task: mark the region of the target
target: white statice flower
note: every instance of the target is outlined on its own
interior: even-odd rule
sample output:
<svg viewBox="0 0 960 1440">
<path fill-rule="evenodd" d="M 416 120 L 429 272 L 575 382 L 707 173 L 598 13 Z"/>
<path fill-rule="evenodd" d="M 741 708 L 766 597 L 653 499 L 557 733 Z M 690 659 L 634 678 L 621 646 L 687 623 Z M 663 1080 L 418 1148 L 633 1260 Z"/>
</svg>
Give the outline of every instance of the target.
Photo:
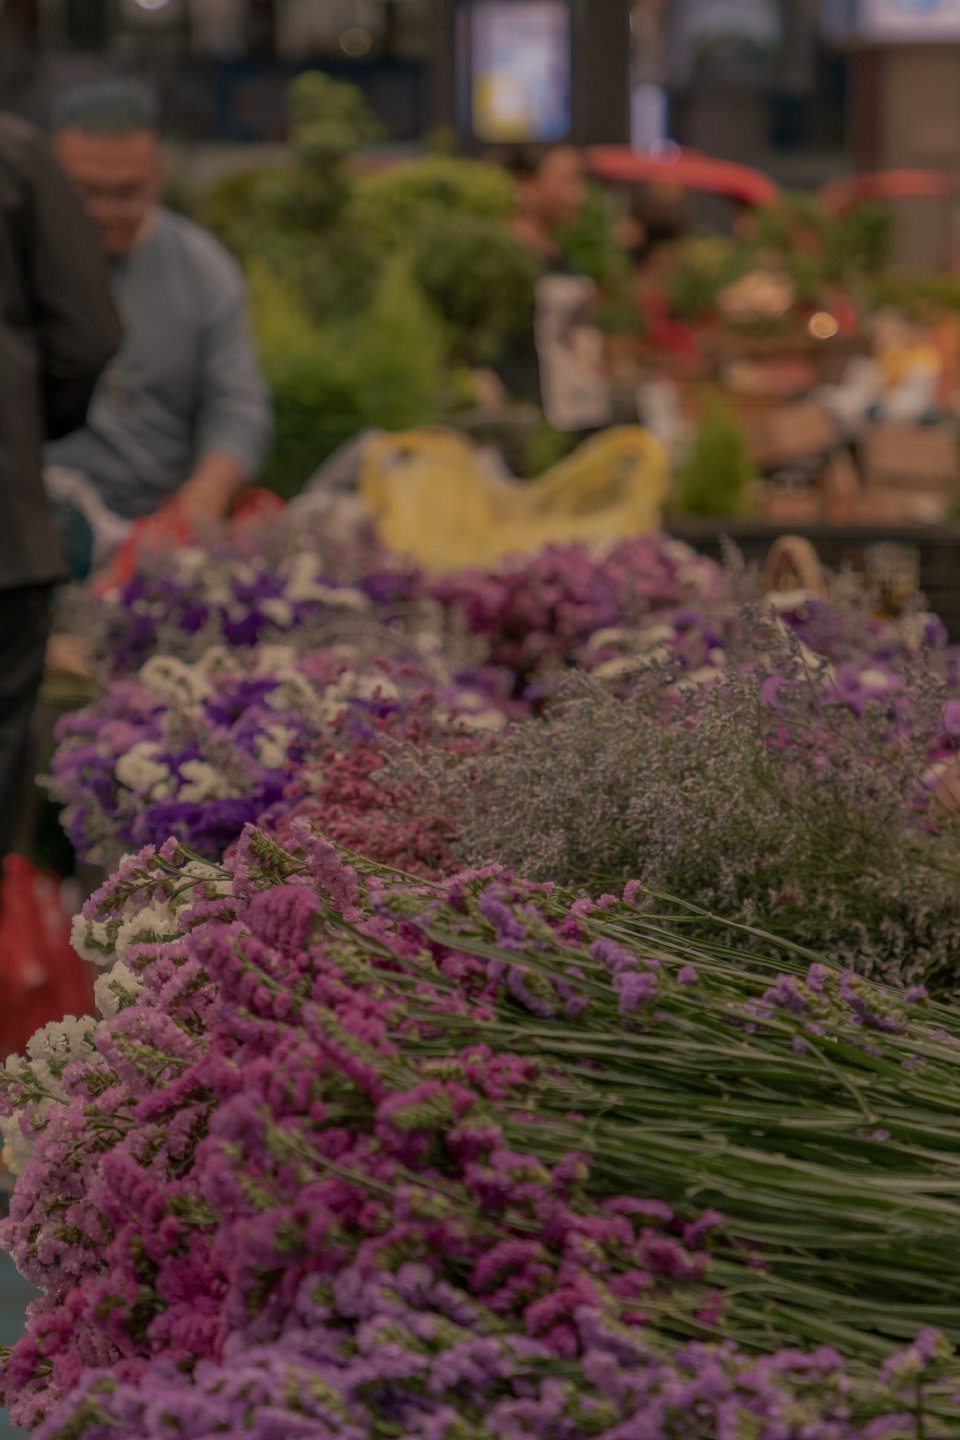
<svg viewBox="0 0 960 1440">
<path fill-rule="evenodd" d="M 75 1060 L 90 1059 L 95 1053 L 93 1034 L 96 1022 L 93 1017 L 87 1016 L 80 1018 L 68 1014 L 63 1021 L 50 1023 L 36 1032 L 27 1043 L 27 1056 L 38 1078 L 55 1080 L 59 1077 L 55 1072 L 60 1072 Z"/>
<path fill-rule="evenodd" d="M 203 803 L 211 799 L 229 797 L 233 792 L 225 776 L 208 763 L 200 760 L 189 760 L 180 765 L 180 773 L 187 783 L 180 786 L 177 798 L 184 802 Z"/>
<path fill-rule="evenodd" d="M 632 647 L 636 641 L 636 632 L 628 629 L 608 627 L 595 632 L 590 636 L 586 647 L 587 651 L 603 649 L 628 648 Z"/>
<path fill-rule="evenodd" d="M 177 550 L 176 558 L 176 566 L 179 579 L 188 584 L 204 579 L 210 563 L 209 553 L 205 548 L 194 545 L 187 545 Z"/>
<path fill-rule="evenodd" d="M 122 960 L 134 945 L 145 942 L 150 937 L 160 941 L 180 934 L 180 926 L 175 912 L 169 905 L 154 902 L 123 921 L 118 931 L 115 943 L 115 951 L 118 959 Z"/>
<path fill-rule="evenodd" d="M 158 655 L 148 660 L 140 670 L 140 680 L 148 688 L 174 705 L 180 707 L 190 707 L 201 703 L 211 696 L 213 688 L 206 676 L 203 664 L 191 664 L 172 656 Z"/>
<path fill-rule="evenodd" d="M 664 556 L 679 565 L 693 561 L 698 558 L 695 551 L 686 543 L 671 537 L 666 539 L 662 543 L 661 549 Z"/>
<path fill-rule="evenodd" d="M 112 965 L 115 953 L 113 943 L 110 938 L 107 923 L 103 921 L 89 921 L 79 914 L 72 919 L 70 940 L 72 947 L 81 959 L 101 966 Z"/>
<path fill-rule="evenodd" d="M 287 761 L 289 746 L 295 738 L 295 732 L 288 727 L 278 724 L 268 726 L 265 733 L 258 737 L 256 744 L 257 759 L 267 768 L 278 770 L 283 768 Z"/>
<path fill-rule="evenodd" d="M 265 705 L 272 710 L 280 712 L 292 710 L 302 714 L 309 719 L 321 722 L 326 718 L 320 695 L 312 684 L 299 671 L 292 669 L 277 673 L 277 685 L 265 698 Z"/>
<path fill-rule="evenodd" d="M 507 724 L 507 717 L 501 712 L 491 709 L 473 713 L 459 713 L 456 718 L 460 726 L 468 732 L 487 733 L 498 733 L 504 730 Z"/>
<path fill-rule="evenodd" d="M 309 552 L 303 550 L 292 557 L 289 569 L 289 576 L 284 587 L 284 598 L 292 604 L 314 602 L 325 604 L 333 608 L 361 612 L 370 609 L 370 601 L 361 591 L 350 587 L 332 587 L 321 582 L 322 566 L 318 558 Z"/>
<path fill-rule="evenodd" d="M 277 644 L 266 644 L 258 647 L 255 656 L 254 674 L 259 676 L 285 675 L 289 672 L 295 672 L 297 660 L 297 653 L 293 646 Z"/>
<path fill-rule="evenodd" d="M 706 557 L 694 556 L 691 563 L 680 566 L 677 572 L 677 579 L 684 587 L 699 593 L 703 593 L 710 589 L 715 582 L 716 576 L 715 565 Z"/>
<path fill-rule="evenodd" d="M 21 1129 L 19 1116 L 20 1112 L 16 1112 L 12 1117 L 0 1117 L 0 1139 L 2 1143 L 0 1158 L 9 1173 L 14 1176 L 20 1175 L 33 1154 L 34 1142 L 26 1137 Z"/>
<path fill-rule="evenodd" d="M 217 576 L 207 580 L 204 586 L 204 598 L 208 605 L 219 608 L 225 611 L 230 604 L 234 597 L 230 583 L 224 577 Z"/>
<path fill-rule="evenodd" d="M 98 977 L 94 985 L 94 992 L 97 1011 L 104 1020 L 111 1020 L 119 1013 L 120 1009 L 135 1002 L 144 989 L 143 980 L 119 961 L 109 972 Z"/>
<path fill-rule="evenodd" d="M 361 675 L 353 678 L 352 686 L 347 690 L 342 681 L 335 687 L 349 699 L 372 700 L 378 698 L 389 701 L 399 700 L 401 692 L 395 684 L 384 676 L 376 675 Z"/>
<path fill-rule="evenodd" d="M 877 669 L 867 668 L 860 672 L 859 679 L 864 688 L 877 689 L 885 691 L 891 689 L 895 684 L 893 677 Z"/>
<path fill-rule="evenodd" d="M 641 673 L 650 668 L 659 659 L 666 660 L 672 655 L 673 651 L 667 651 L 663 654 L 656 652 L 652 655 L 631 655 L 619 657 L 605 662 L 596 667 L 591 673 L 594 679 L 601 682 L 616 682 Z"/>
<path fill-rule="evenodd" d="M 294 608 L 289 600 L 281 597 L 268 597 L 260 601 L 259 607 L 264 615 L 280 628 L 287 629 L 292 626 L 294 618 Z"/>
<path fill-rule="evenodd" d="M 651 657 L 656 656 L 662 656 L 667 659 L 673 658 L 674 653 L 672 647 L 676 639 L 676 632 L 673 626 L 666 624 L 648 626 L 638 632 L 637 641 L 637 647 L 639 651 Z"/>
<path fill-rule="evenodd" d="M 235 652 L 225 645 L 219 644 L 209 647 L 191 668 L 201 675 L 206 678 L 223 673 L 235 673 L 238 664 Z"/>
<path fill-rule="evenodd" d="M 155 786 L 170 778 L 170 768 L 157 757 L 162 753 L 160 746 L 154 742 L 145 742 L 134 745 L 128 752 L 117 759 L 115 770 L 117 780 L 128 789 L 137 793 L 150 793 Z"/>
<path fill-rule="evenodd" d="M 914 653 L 920 652 L 926 649 L 929 642 L 927 635 L 928 627 L 932 624 L 939 624 L 937 617 L 928 611 L 904 616 L 898 623 L 897 628 L 898 637 L 905 648 Z"/>
<path fill-rule="evenodd" d="M 724 673 L 720 668 L 703 667 L 680 680 L 672 688 L 672 693 L 679 694 L 687 693 L 714 684 L 723 677 Z"/>
<path fill-rule="evenodd" d="M 7 1058 L 5 1070 L 28 1084 L 36 1093 L 9 1118 L 0 1118 L 0 1134 L 3 1140 L 2 1160 L 11 1174 L 20 1174 L 33 1153 L 33 1141 L 24 1134 L 21 1122 L 42 1120 L 54 1105 L 66 1102 L 67 1098 L 61 1084 L 62 1075 L 70 1063 L 93 1060 L 97 1053 L 92 1039 L 97 1024 L 93 1017 L 68 1016 L 62 1021 L 47 1025 L 33 1035 L 28 1043 L 26 1061 L 16 1054 Z"/>
<path fill-rule="evenodd" d="M 764 603 L 779 614 L 799 610 L 818 598 L 816 592 L 804 589 L 795 589 L 788 591 L 769 592 L 764 598 Z"/>
<path fill-rule="evenodd" d="M 248 560 L 238 560 L 233 563 L 231 571 L 235 583 L 240 586 L 247 587 L 255 585 L 259 577 L 255 566 Z"/>
</svg>

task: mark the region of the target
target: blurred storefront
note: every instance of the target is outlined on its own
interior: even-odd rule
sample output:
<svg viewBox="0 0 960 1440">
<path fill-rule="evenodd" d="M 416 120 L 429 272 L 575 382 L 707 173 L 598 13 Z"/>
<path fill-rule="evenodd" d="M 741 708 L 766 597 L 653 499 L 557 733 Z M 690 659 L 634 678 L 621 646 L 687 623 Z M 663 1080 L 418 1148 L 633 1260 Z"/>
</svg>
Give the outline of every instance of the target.
<svg viewBox="0 0 960 1440">
<path fill-rule="evenodd" d="M 0 8 L 0 104 L 43 116 L 53 92 L 78 79 L 118 72 L 149 73 L 158 88 L 168 131 L 185 139 L 240 143 L 282 141 L 286 130 L 284 95 L 290 79 L 303 68 L 319 67 L 361 86 L 383 120 L 388 135 L 397 140 L 416 140 L 430 125 L 431 0 L 215 0 L 8 0 Z"/>
<path fill-rule="evenodd" d="M 960 0 L 835 0 L 827 6 L 827 23 L 836 41 L 848 48 L 852 78 L 851 141 L 853 163 L 859 171 L 909 170 L 960 173 Z M 959 270 L 960 213 L 955 196 L 916 197 L 898 205 L 898 262 L 908 268 L 918 270 Z"/>
</svg>

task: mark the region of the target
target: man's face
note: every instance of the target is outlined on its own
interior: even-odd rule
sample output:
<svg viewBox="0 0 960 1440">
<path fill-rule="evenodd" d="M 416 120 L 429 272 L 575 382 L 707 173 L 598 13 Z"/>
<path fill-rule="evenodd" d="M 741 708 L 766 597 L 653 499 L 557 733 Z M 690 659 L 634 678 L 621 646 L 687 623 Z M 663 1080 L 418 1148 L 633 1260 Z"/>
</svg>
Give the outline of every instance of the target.
<svg viewBox="0 0 960 1440">
<path fill-rule="evenodd" d="M 111 258 L 124 257 L 135 244 L 161 194 L 164 181 L 164 163 L 157 136 L 147 131 L 121 136 L 91 134 L 68 128 L 57 137 L 56 148 L 61 165 L 75 186 L 98 229 L 104 253 Z"/>
<path fill-rule="evenodd" d="M 573 224 L 577 219 L 586 200 L 586 187 L 584 163 L 577 151 L 571 147 L 558 147 L 546 156 L 535 179 L 531 183 L 531 198 L 534 209 L 548 230 L 556 231 Z"/>
</svg>

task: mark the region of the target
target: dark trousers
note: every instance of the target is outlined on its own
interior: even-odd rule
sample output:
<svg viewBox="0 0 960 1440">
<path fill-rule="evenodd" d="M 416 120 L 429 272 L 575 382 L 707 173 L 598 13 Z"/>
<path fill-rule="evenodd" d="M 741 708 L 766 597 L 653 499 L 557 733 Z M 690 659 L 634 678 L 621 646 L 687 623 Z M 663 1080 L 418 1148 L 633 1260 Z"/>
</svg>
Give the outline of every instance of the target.
<svg viewBox="0 0 960 1440">
<path fill-rule="evenodd" d="M 0 861 L 10 852 L 19 828 L 31 778 L 28 774 L 31 747 L 31 723 L 44 670 L 46 648 L 50 629 L 53 586 L 41 585 L 0 591 Z"/>
</svg>

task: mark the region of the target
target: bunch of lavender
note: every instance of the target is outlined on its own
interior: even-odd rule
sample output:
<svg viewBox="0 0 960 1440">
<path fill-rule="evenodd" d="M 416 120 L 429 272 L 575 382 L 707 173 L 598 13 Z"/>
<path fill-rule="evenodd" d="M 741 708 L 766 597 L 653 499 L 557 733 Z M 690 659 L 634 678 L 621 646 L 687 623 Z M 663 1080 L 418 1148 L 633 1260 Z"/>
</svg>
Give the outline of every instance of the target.
<svg viewBox="0 0 960 1440">
<path fill-rule="evenodd" d="M 198 863 L 173 842 L 130 859 L 86 908 L 75 937 L 89 957 L 115 965 L 96 987 L 102 1019 L 47 1028 L 1 1077 L 9 1160 L 24 1167 L 1 1238 L 44 1297 L 32 1307 L 28 1332 L 3 1363 L 2 1386 L 16 1419 L 45 1440 L 224 1433 L 436 1440 L 456 1436 L 672 1440 L 677 1434 L 831 1440 L 960 1435 L 952 1348 L 929 1328 L 901 1355 L 896 1345 L 933 1319 L 960 1339 L 954 1256 L 960 1182 L 952 1123 L 958 1082 L 956 1017 L 913 993 L 905 1003 L 827 966 L 748 980 L 717 944 L 666 943 L 661 927 L 637 909 L 638 885 L 595 906 L 490 870 L 429 888 L 367 864 L 354 868 L 302 822 L 292 853 L 250 830 L 227 868 Z"/>
<path fill-rule="evenodd" d="M 484 730 L 504 724 L 505 714 L 496 695 L 499 679 L 483 672 L 455 681 L 435 655 L 419 654 L 420 666 L 396 659 L 371 661 L 351 646 L 299 655 L 287 647 L 261 647 L 233 653 L 217 648 L 193 664 L 169 657 L 153 657 L 134 680 L 116 681 L 100 699 L 60 719 L 49 789 L 65 807 L 64 823 L 78 852 L 86 859 L 110 867 L 127 849 L 176 835 L 206 856 L 219 857 L 248 824 L 279 803 L 296 776 L 302 784 L 329 751 L 374 737 L 379 721 L 409 707 L 431 706 L 447 725 Z"/>
<path fill-rule="evenodd" d="M 460 837 L 454 848 L 466 864 L 496 858 L 535 878 L 554 880 L 596 895 L 637 874 L 652 888 L 750 927 L 761 927 L 795 944 L 826 951 L 864 974 L 904 985 L 922 980 L 944 994 L 955 990 L 960 959 L 960 845 L 955 824 L 936 814 L 929 803 L 936 764 L 955 756 L 960 732 L 960 705 L 954 698 L 956 656 L 940 644 L 893 663 L 875 658 L 829 666 L 799 644 L 767 630 L 766 642 L 741 651 L 735 664 L 690 676 L 677 652 L 660 655 L 641 668 L 599 668 L 615 686 L 574 676 L 545 720 L 523 724 L 466 778 L 436 777 L 453 790 L 449 804 L 460 816 Z M 398 777 L 430 763 L 411 754 L 395 765 Z M 695 924 L 688 909 L 676 923 Z"/>
</svg>

